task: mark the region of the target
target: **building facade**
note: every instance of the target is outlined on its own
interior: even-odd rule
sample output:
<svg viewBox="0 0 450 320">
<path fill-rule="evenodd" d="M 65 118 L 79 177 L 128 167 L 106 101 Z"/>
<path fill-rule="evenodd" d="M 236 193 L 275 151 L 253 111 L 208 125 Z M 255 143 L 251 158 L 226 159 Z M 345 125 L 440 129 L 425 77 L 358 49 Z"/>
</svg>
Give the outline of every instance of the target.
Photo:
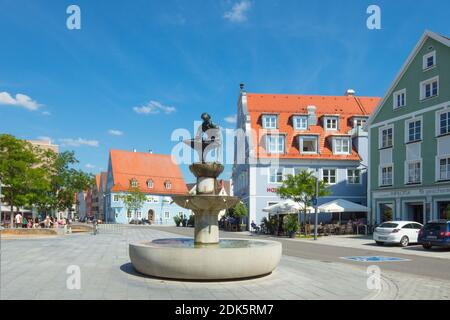
<svg viewBox="0 0 450 320">
<path fill-rule="evenodd" d="M 237 128 L 234 165 L 233 169 L 234 195 L 239 196 L 249 209 L 249 220 L 259 224 L 262 218 L 267 216 L 263 208 L 281 201 L 275 192 L 286 176 L 296 174 L 303 170 L 309 170 L 314 172 L 329 185 L 331 195 L 319 199 L 319 205 L 340 198 L 366 206 L 366 197 L 368 150 L 368 134 L 363 128 L 369 116 L 379 102 L 379 98 L 354 96 L 354 90 L 348 90 L 344 96 L 316 96 L 248 93 L 244 91 L 242 85 L 238 101 Z M 318 218 L 322 221 L 333 220 L 331 214 L 320 214 Z"/>
<path fill-rule="evenodd" d="M 178 165 L 173 162 L 170 155 L 159 155 L 150 153 L 122 151 L 118 150 L 111 150 L 110 153 L 106 182 L 105 205 L 105 218 L 107 222 L 126 224 L 133 220 L 148 220 L 153 224 L 170 225 L 174 225 L 174 217 L 179 214 L 183 214 L 189 218 L 190 211 L 180 207 L 172 202 L 172 195 L 188 194 L 188 190 Z M 123 196 L 129 192 L 130 188 L 137 188 L 146 195 L 146 200 L 141 209 L 136 212 L 127 208 L 123 200 Z"/>
<path fill-rule="evenodd" d="M 107 172 L 101 172 L 94 177 L 96 182 L 95 186 L 92 191 L 92 208 L 93 214 L 97 220 L 105 221 L 105 213 L 104 215 L 105 207 L 105 194 L 106 188 Z"/>
<path fill-rule="evenodd" d="M 370 174 L 369 194 L 372 211 L 372 219 L 377 223 L 393 219 L 411 220 L 423 223 L 432 219 L 443 218 L 450 219 L 450 39 L 429 31 L 426 31 L 410 55 L 389 89 L 376 112 L 369 120 L 370 140 Z"/>
</svg>

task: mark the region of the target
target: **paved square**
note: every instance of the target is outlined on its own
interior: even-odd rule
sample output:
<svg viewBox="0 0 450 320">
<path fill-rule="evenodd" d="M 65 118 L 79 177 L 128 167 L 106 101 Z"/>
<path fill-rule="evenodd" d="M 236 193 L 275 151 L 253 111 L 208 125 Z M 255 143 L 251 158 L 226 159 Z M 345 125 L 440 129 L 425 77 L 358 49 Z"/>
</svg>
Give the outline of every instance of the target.
<svg viewBox="0 0 450 320">
<path fill-rule="evenodd" d="M 187 300 L 196 299 L 249 299 L 253 300 L 270 299 L 450 299 L 450 282 L 441 280 L 416 277 L 412 279 L 408 276 L 397 273 L 381 272 L 381 290 L 369 290 L 367 284 L 370 275 L 366 273 L 367 264 L 361 267 L 333 262 L 317 261 L 287 256 L 283 256 L 280 264 L 276 271 L 267 277 L 235 282 L 189 282 L 164 280 L 147 277 L 136 273 L 130 262 L 128 254 L 128 243 L 133 242 L 181 236 L 144 226 L 118 226 L 100 231 L 96 236 L 89 234 L 74 234 L 62 237 L 27 239 L 1 239 L 1 299 L 156 299 L 160 300 L 177 299 Z M 66 283 L 69 276 L 67 272 L 69 266 L 79 266 L 81 273 L 81 289 L 68 289 Z"/>
</svg>

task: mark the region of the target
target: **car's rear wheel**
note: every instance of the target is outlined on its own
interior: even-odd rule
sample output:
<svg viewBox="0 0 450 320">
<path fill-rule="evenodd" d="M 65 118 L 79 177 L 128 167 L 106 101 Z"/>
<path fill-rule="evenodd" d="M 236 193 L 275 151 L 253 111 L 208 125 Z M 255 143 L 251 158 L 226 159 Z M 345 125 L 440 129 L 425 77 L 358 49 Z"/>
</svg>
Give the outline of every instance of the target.
<svg viewBox="0 0 450 320">
<path fill-rule="evenodd" d="M 432 248 L 432 245 L 428 244 L 424 244 L 422 245 L 424 249 L 428 250 Z"/>
<path fill-rule="evenodd" d="M 409 244 L 409 238 L 407 236 L 403 236 L 400 241 L 400 245 L 403 247 L 407 247 Z"/>
<path fill-rule="evenodd" d="M 377 241 L 376 240 L 376 244 L 379 246 L 382 246 L 384 243 L 385 242 Z"/>
</svg>

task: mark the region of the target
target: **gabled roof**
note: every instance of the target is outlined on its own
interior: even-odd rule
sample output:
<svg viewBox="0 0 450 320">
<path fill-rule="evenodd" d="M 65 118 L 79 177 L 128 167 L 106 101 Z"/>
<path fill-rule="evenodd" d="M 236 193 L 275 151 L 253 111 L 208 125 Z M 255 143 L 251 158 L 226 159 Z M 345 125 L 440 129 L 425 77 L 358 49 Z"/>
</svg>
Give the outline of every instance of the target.
<svg viewBox="0 0 450 320">
<path fill-rule="evenodd" d="M 140 190 L 145 193 L 152 194 L 164 194 L 168 195 L 175 194 L 187 194 L 188 190 L 178 165 L 172 161 L 171 155 L 162 155 L 139 152 L 134 152 L 118 150 L 110 150 L 110 158 L 112 170 L 113 184 L 111 191 L 116 192 L 124 192 L 129 190 L 131 180 L 136 179 Z M 147 188 L 147 182 L 150 178 L 153 182 L 153 188 Z M 170 189 L 165 188 L 166 181 L 170 181 L 171 185 Z"/>
<path fill-rule="evenodd" d="M 374 111 L 381 98 L 373 97 L 360 97 L 352 95 L 340 96 L 289 95 L 283 94 L 269 94 L 247 93 L 247 109 L 250 116 L 251 125 L 252 129 L 260 135 L 259 137 L 253 137 L 254 141 L 252 145 L 256 146 L 255 155 L 258 158 L 290 158 L 342 160 L 361 160 L 355 149 L 350 155 L 337 155 L 333 154 L 331 147 L 327 141 L 327 137 L 334 134 L 347 134 L 352 129 L 351 118 L 357 116 L 363 116 L 368 117 Z M 262 115 L 268 113 L 278 114 L 278 133 L 286 135 L 286 154 L 277 155 L 272 155 L 267 153 L 262 145 L 262 141 L 256 141 L 267 130 L 262 128 Z M 308 106 L 316 106 L 317 125 L 310 125 L 307 131 L 300 131 L 294 130 L 291 119 L 293 115 L 308 113 Z M 297 135 L 313 135 L 319 135 L 319 154 L 300 154 L 299 147 L 296 142 Z M 340 119 L 339 124 L 339 130 L 331 131 L 326 131 L 321 124 L 322 117 L 330 114 L 335 115 L 339 115 Z"/>
<path fill-rule="evenodd" d="M 425 42 L 429 38 L 433 39 L 449 47 L 450 47 L 450 38 L 443 36 L 428 30 L 426 30 L 421 37 L 401 68 L 399 72 L 390 86 L 385 95 L 381 101 L 379 105 L 380 107 L 385 104 L 385 103 L 389 98 L 392 94 L 394 89 L 397 85 L 407 70 L 410 65 L 413 61 Z M 372 124 L 373 121 L 379 112 L 381 108 L 377 108 L 377 109 L 370 117 L 368 121 L 368 125 Z"/>
</svg>

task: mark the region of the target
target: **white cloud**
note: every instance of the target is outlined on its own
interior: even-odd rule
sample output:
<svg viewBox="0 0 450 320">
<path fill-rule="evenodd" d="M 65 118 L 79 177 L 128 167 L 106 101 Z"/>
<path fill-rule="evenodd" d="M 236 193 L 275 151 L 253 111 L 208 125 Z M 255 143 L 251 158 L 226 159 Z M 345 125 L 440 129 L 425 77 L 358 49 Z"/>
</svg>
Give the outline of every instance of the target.
<svg viewBox="0 0 450 320">
<path fill-rule="evenodd" d="M 52 141 L 51 137 L 45 136 L 38 136 L 37 139 L 40 140 L 44 141 L 48 141 L 52 142 L 53 140 Z"/>
<path fill-rule="evenodd" d="M 224 120 L 228 123 L 232 124 L 236 124 L 237 120 L 237 116 L 235 115 L 230 115 L 232 116 L 225 117 Z"/>
<path fill-rule="evenodd" d="M 79 147 L 83 145 L 89 146 L 92 147 L 97 147 L 99 146 L 99 142 L 96 140 L 88 140 L 81 138 L 76 139 L 68 138 L 59 139 L 59 142 L 60 140 L 62 146 L 66 146 Z"/>
<path fill-rule="evenodd" d="M 111 135 L 116 136 L 122 136 L 123 134 L 123 132 L 119 130 L 111 129 L 109 131 L 108 129 L 108 133 Z"/>
<path fill-rule="evenodd" d="M 176 108 L 172 106 L 167 106 L 157 101 L 150 101 L 150 102 L 143 106 L 139 107 L 134 107 L 133 109 L 136 113 L 141 114 L 157 114 L 161 112 L 161 111 L 165 113 L 165 114 L 169 114 L 175 112 Z"/>
<path fill-rule="evenodd" d="M 94 169 L 96 166 L 92 164 L 89 163 L 84 166 L 89 169 Z"/>
<path fill-rule="evenodd" d="M 224 16 L 222 16 L 232 22 L 243 22 L 247 20 L 247 15 L 246 15 L 251 6 L 251 2 L 247 0 L 244 0 L 234 4 L 230 11 L 225 12 Z"/>
<path fill-rule="evenodd" d="M 51 113 L 47 111 L 44 111 L 43 113 L 42 111 L 42 115 L 49 116 L 51 115 Z"/>
<path fill-rule="evenodd" d="M 11 96 L 8 92 L 0 92 L 0 105 L 8 105 L 26 108 L 27 109 L 31 111 L 34 111 L 40 108 L 42 105 L 33 100 L 28 96 L 20 93 L 16 94 L 15 98 Z"/>
</svg>

